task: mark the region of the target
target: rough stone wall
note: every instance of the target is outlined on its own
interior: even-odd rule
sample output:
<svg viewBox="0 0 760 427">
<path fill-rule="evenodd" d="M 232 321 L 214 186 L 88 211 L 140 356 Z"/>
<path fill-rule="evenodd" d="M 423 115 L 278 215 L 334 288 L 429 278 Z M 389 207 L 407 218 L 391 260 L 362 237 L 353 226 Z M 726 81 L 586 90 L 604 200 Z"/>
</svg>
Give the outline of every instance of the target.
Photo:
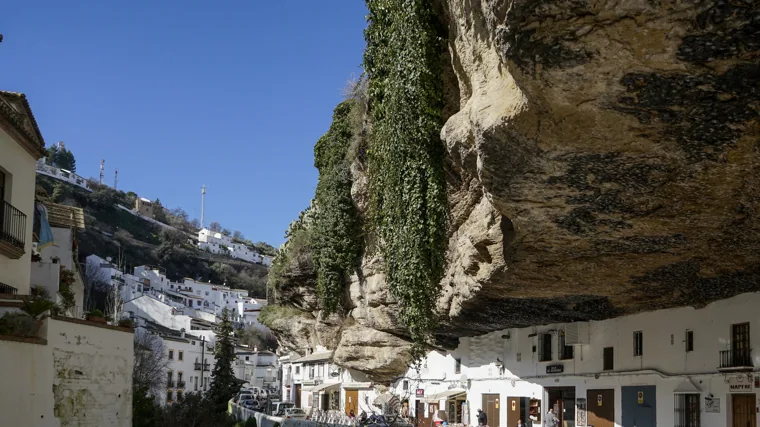
<svg viewBox="0 0 760 427">
<path fill-rule="evenodd" d="M 441 19 L 448 27 L 448 67 L 444 75 L 448 119 L 440 132 L 447 151 L 446 165 L 451 217 L 448 264 L 438 304 L 442 324 L 436 335 L 441 345 L 453 346 L 459 337 L 479 335 L 507 327 L 601 319 L 628 313 L 684 305 L 700 305 L 744 292 L 760 290 L 760 217 L 760 4 L 760 0 L 682 2 L 662 0 L 441 0 Z M 382 278 L 382 261 L 366 257 L 362 270 L 346 288 L 344 317 L 321 319 L 313 292 L 314 275 L 308 262 L 300 263 L 284 303 L 302 310 L 297 322 L 274 330 L 282 341 L 300 349 L 314 342 L 336 349 L 336 361 L 385 381 L 406 370 L 408 348 L 395 316 L 395 305 Z M 366 204 L 366 179 L 355 164 L 353 195 L 361 212 Z M 351 352 L 373 356 L 358 362 Z"/>
<path fill-rule="evenodd" d="M 62 427 L 71 426 L 113 426 L 130 427 L 132 423 L 132 373 L 134 360 L 133 355 L 133 334 L 126 332 L 65 321 L 51 319 L 48 323 L 48 339 L 52 352 L 52 387 L 54 398 L 54 412 Z"/>
</svg>

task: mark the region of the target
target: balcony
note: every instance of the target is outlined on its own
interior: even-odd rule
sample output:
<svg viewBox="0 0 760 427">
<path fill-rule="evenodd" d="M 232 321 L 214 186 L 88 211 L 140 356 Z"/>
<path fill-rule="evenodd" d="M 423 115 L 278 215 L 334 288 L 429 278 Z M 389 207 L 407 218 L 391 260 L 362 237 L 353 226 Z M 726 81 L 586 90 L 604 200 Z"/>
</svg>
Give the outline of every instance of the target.
<svg viewBox="0 0 760 427">
<path fill-rule="evenodd" d="M 754 368 L 751 353 L 752 349 L 735 349 L 733 350 L 728 350 L 720 351 L 720 361 L 719 370 L 751 370 Z"/>
<path fill-rule="evenodd" d="M 25 214 L 20 211 L 7 202 L 2 201 L 0 207 L 0 253 L 1 253 L 12 259 L 18 259 L 22 257 L 25 252 L 26 222 L 27 218 Z"/>
<path fill-rule="evenodd" d="M 17 293 L 17 289 L 13 287 L 0 282 L 0 294 L 9 294 L 16 295 Z"/>
<path fill-rule="evenodd" d="M 167 388 L 174 388 L 176 383 L 176 382 L 172 380 L 168 380 L 167 383 Z"/>
<path fill-rule="evenodd" d="M 209 371 L 210 369 L 210 365 L 209 363 L 205 363 L 195 362 L 195 366 L 194 370 L 199 371 L 201 370 L 201 365 L 203 365 L 203 371 Z"/>
<path fill-rule="evenodd" d="M 177 386 L 176 387 L 180 389 L 184 389 L 186 384 L 186 382 L 182 380 L 178 380 L 177 382 Z"/>
</svg>

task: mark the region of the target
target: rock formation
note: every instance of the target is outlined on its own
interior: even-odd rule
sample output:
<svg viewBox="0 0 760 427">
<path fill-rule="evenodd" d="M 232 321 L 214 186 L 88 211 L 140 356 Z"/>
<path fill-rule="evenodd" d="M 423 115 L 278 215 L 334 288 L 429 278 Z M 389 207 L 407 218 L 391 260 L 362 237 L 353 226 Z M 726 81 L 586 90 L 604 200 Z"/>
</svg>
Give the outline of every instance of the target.
<svg viewBox="0 0 760 427">
<path fill-rule="evenodd" d="M 449 32 L 446 74 L 447 120 L 441 132 L 446 149 L 451 223 L 447 268 L 438 305 L 442 321 L 436 336 L 442 346 L 455 344 L 457 338 L 509 327 L 598 319 L 673 306 L 702 305 L 710 301 L 760 289 L 760 181 L 760 2 L 755 0 L 683 2 L 659 0 L 442 0 L 440 17 Z M 286 347 L 301 348 L 319 343 L 335 350 L 336 361 L 385 382 L 407 369 L 408 347 L 382 276 L 382 261 L 367 255 L 361 272 L 346 289 L 346 314 L 323 319 L 317 310 L 308 258 L 296 263 L 283 303 L 301 309 L 300 315 L 280 322 L 275 332 Z M 354 199 L 363 210 L 364 176 L 354 167 Z"/>
</svg>

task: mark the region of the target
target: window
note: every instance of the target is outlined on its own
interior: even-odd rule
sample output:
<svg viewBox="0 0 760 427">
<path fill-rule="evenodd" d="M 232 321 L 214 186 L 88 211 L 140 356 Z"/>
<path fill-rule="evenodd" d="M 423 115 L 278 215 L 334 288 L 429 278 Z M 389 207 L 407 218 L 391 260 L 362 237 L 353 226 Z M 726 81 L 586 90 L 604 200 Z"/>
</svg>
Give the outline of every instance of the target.
<svg viewBox="0 0 760 427">
<path fill-rule="evenodd" d="M 633 353 L 634 357 L 643 356 L 643 331 L 635 331 L 633 334 Z"/>
<path fill-rule="evenodd" d="M 559 357 L 560 360 L 566 360 L 573 359 L 574 355 L 574 347 L 570 345 L 570 346 L 566 345 L 565 330 L 560 330 L 559 335 L 558 351 L 560 352 Z"/>
<path fill-rule="evenodd" d="M 461 358 L 457 358 L 456 360 L 455 358 L 455 374 L 460 374 L 461 372 Z"/>
<path fill-rule="evenodd" d="M 177 401 L 182 401 L 183 399 L 183 392 L 180 390 L 178 390 L 177 393 Z"/>
<path fill-rule="evenodd" d="M 692 330 L 687 330 L 686 333 L 686 341 L 685 339 L 686 347 L 686 352 L 690 352 L 694 350 L 694 334 Z"/>
<path fill-rule="evenodd" d="M 204 391 L 207 390 L 208 384 L 208 377 L 207 377 L 203 379 L 203 387 Z"/>
<path fill-rule="evenodd" d="M 178 374 L 177 378 L 178 382 L 182 382 L 183 374 L 183 372 L 178 372 Z"/>
<path fill-rule="evenodd" d="M 168 391 L 167 392 L 167 402 L 172 402 L 173 400 L 173 392 L 174 391 L 170 390 Z"/>
<path fill-rule="evenodd" d="M 169 350 L 168 358 L 169 360 L 173 360 L 174 358 L 174 350 L 169 349 L 171 350 Z"/>
<path fill-rule="evenodd" d="M 314 378 L 315 372 L 315 368 L 313 364 L 311 365 L 309 365 L 309 378 L 312 379 Z"/>
<path fill-rule="evenodd" d="M 196 301 L 196 305 L 199 306 L 201 306 L 201 301 Z"/>
<path fill-rule="evenodd" d="M 194 391 L 198 391 L 198 378 L 197 375 L 194 379 Z"/>
<path fill-rule="evenodd" d="M 245 356 L 245 360 L 248 361 L 249 360 L 249 356 Z"/>
<path fill-rule="evenodd" d="M 675 427 L 700 427 L 700 394 L 675 394 Z"/>
<path fill-rule="evenodd" d="M 733 354 L 732 357 L 732 366 L 736 367 L 741 366 L 753 367 L 753 362 L 750 356 L 750 323 L 732 324 L 732 341 L 731 346 Z"/>
<path fill-rule="evenodd" d="M 408 390 L 408 385 L 409 387 L 408 380 L 404 380 L 402 384 L 403 384 L 402 386 L 403 390 Z"/>
<path fill-rule="evenodd" d="M 552 361 L 552 335 L 547 333 L 548 334 L 538 334 L 538 354 L 540 362 L 548 361 Z"/>
<path fill-rule="evenodd" d="M 5 185 L 6 180 L 6 176 L 4 172 L 0 171 L 0 202 L 5 201 L 5 189 L 6 183 Z"/>
<path fill-rule="evenodd" d="M 295 374 L 300 374 L 300 366 L 296 366 L 295 369 Z"/>
<path fill-rule="evenodd" d="M 603 370 L 608 371 L 614 370 L 614 347 L 607 347 L 603 349 Z"/>
<path fill-rule="evenodd" d="M 183 351 L 180 350 L 178 353 L 178 361 L 183 361 Z"/>
<path fill-rule="evenodd" d="M 195 341 L 191 341 L 191 345 L 195 346 L 196 345 Z M 197 363 L 197 359 L 196 357 L 196 361 Z"/>
</svg>

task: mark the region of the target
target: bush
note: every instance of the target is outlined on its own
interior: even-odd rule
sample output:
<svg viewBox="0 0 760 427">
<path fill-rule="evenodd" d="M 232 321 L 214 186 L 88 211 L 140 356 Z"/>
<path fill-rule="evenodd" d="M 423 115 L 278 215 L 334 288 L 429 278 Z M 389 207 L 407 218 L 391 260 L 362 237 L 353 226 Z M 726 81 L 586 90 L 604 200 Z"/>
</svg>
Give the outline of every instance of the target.
<svg viewBox="0 0 760 427">
<path fill-rule="evenodd" d="M 103 318 L 105 317 L 104 313 L 100 310 L 96 308 L 90 311 L 87 316 L 88 318 L 91 317 L 99 317 Z"/>
<path fill-rule="evenodd" d="M 124 319 L 119 320 L 118 325 L 118 326 L 128 328 L 134 329 L 135 324 L 134 323 L 131 319 L 126 318 Z"/>
<path fill-rule="evenodd" d="M 41 325 L 37 319 L 23 313 L 15 312 L 6 312 L 0 319 L 0 335 L 9 335 L 19 337 L 35 337 L 39 331 Z"/>
</svg>

